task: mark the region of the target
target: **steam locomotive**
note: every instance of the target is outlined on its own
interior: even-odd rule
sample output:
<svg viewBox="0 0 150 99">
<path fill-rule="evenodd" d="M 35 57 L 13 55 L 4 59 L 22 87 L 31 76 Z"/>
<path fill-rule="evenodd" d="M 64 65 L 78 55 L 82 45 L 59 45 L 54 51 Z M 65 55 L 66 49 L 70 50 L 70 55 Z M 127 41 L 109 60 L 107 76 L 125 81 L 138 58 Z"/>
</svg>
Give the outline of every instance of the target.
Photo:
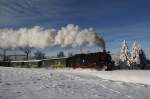
<svg viewBox="0 0 150 99">
<path fill-rule="evenodd" d="M 50 59 L 33 60 L 19 61 L 0 61 L 0 65 L 3 66 L 20 67 L 45 67 L 50 68 L 48 67 L 53 68 L 62 68 L 67 67 L 76 69 L 74 68 L 88 68 L 99 69 L 99 70 L 103 69 L 108 70 L 112 70 L 113 66 L 114 66 L 114 62 L 112 61 L 111 56 L 108 52 L 104 51 L 103 52 L 87 53 L 82 53 L 73 55 L 69 57 L 50 58 Z"/>
<path fill-rule="evenodd" d="M 112 70 L 114 63 L 111 58 L 111 56 L 108 52 L 104 51 L 102 52 L 89 53 L 85 54 L 77 54 L 68 58 L 67 61 L 67 65 L 72 67 L 73 68 L 92 68 L 99 69 Z"/>
</svg>

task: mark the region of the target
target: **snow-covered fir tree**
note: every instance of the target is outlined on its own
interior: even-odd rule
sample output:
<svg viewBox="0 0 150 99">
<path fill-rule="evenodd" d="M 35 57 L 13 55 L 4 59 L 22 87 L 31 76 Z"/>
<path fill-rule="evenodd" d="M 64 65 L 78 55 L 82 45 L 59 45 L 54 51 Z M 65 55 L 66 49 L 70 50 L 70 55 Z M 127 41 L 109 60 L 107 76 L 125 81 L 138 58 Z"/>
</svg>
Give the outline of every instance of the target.
<svg viewBox="0 0 150 99">
<path fill-rule="evenodd" d="M 133 64 L 140 64 L 140 55 L 139 57 L 141 48 L 135 41 L 132 46 L 131 55 L 131 60 Z"/>
<path fill-rule="evenodd" d="M 130 52 L 126 41 L 124 39 L 120 53 L 119 60 L 118 62 L 117 60 L 117 64 L 121 66 L 126 66 L 124 65 L 129 66 L 132 68 L 135 66 L 140 66 L 141 69 L 144 68 L 146 60 L 145 52 L 144 51 L 138 43 L 134 42 L 132 46 L 131 52 Z"/>
<path fill-rule="evenodd" d="M 120 57 L 119 57 L 121 62 L 129 66 L 130 66 L 131 62 L 130 61 L 130 55 L 128 47 L 126 40 L 124 40 L 122 46 L 120 53 Z"/>
<path fill-rule="evenodd" d="M 136 42 L 134 42 L 132 46 L 131 55 L 131 59 L 134 63 L 134 60 L 136 56 L 136 51 L 137 47 L 136 46 Z"/>
</svg>

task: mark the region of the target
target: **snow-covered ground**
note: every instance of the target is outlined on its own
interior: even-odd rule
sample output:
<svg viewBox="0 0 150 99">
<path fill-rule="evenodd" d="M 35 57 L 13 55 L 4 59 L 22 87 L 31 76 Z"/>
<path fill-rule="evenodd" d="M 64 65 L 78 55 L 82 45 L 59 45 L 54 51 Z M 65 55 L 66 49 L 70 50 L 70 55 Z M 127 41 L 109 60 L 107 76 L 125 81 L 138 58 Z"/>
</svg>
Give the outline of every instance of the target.
<svg viewBox="0 0 150 99">
<path fill-rule="evenodd" d="M 89 70 L 75 69 L 77 70 L 69 69 L 59 69 L 55 70 L 45 69 L 32 69 L 18 68 L 4 67 L 0 67 L 0 99 L 150 99 L 150 71 L 101 71 Z"/>
</svg>

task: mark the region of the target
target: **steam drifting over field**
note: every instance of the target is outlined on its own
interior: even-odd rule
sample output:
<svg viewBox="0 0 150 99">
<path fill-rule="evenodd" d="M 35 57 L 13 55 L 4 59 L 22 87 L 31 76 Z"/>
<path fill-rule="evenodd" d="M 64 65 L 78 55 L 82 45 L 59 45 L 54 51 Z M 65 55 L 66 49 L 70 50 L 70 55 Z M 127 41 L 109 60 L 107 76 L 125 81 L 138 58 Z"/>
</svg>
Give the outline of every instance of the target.
<svg viewBox="0 0 150 99">
<path fill-rule="evenodd" d="M 37 48 L 42 48 L 58 46 L 59 47 L 75 47 L 85 45 L 90 45 L 94 44 L 101 47 L 103 49 L 105 49 L 105 43 L 102 37 L 100 36 L 98 36 L 97 32 L 93 29 L 92 28 L 82 29 L 79 26 L 71 24 L 69 24 L 65 27 L 63 27 L 59 30 L 53 29 L 45 29 L 39 26 L 35 26 L 32 28 L 21 28 L 17 30 L 9 29 L 1 29 L 0 32 L 0 48 L 22 48 L 26 47 Z"/>
</svg>

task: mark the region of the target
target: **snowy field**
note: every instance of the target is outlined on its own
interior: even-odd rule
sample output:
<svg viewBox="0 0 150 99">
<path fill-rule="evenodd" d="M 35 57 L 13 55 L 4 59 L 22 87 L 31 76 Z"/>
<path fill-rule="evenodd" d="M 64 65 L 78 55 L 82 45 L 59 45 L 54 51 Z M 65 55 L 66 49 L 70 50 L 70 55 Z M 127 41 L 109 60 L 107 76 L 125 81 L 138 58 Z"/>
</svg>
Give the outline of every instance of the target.
<svg viewBox="0 0 150 99">
<path fill-rule="evenodd" d="M 0 67 L 0 99 L 150 99 L 150 71 L 139 71 L 141 70 L 133 71 L 101 71 L 89 70 L 75 69 L 77 70 L 69 69 L 59 69 L 55 70 L 45 69 L 32 69 L 18 68 L 4 67 Z"/>
</svg>

